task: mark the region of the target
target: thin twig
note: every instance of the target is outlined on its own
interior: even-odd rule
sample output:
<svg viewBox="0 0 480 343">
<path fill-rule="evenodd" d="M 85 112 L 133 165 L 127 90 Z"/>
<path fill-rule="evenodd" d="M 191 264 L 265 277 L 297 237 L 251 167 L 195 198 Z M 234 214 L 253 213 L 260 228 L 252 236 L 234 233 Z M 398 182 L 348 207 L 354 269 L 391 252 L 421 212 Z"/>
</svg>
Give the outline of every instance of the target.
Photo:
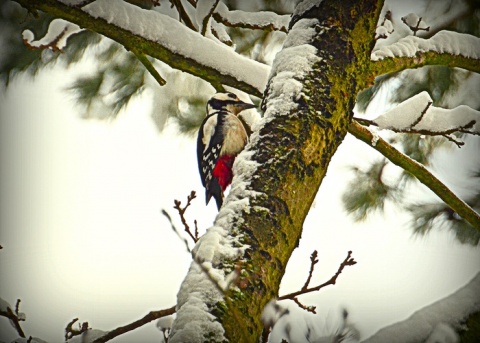
<svg viewBox="0 0 480 343">
<path fill-rule="evenodd" d="M 137 58 L 145 67 L 158 83 L 161 87 L 162 86 L 166 84 L 166 80 L 161 76 L 150 61 L 146 56 L 146 55 L 136 50 L 132 50 L 132 51 Z"/>
<path fill-rule="evenodd" d="M 9 307 L 7 307 L 6 311 L 0 310 L 0 315 L 9 319 L 15 328 L 19 336 L 24 338 L 26 337 L 24 332 L 22 328 L 21 329 L 20 321 L 22 321 L 17 314 L 15 314 L 13 310 Z"/>
<path fill-rule="evenodd" d="M 418 180 L 426 186 L 438 196 L 454 211 L 461 217 L 476 229 L 480 231 L 480 214 L 476 213 L 470 206 L 457 196 L 445 185 L 421 164 L 406 156 L 380 137 L 372 145 L 373 136 L 372 132 L 358 123 L 357 121 L 353 120 L 348 127 L 348 132 L 357 138 L 364 142 L 378 151 L 393 163 L 414 175 Z"/>
<path fill-rule="evenodd" d="M 163 208 L 161 212 L 169 221 L 172 229 L 177 235 L 184 243 L 188 252 L 191 253 L 191 250 L 188 243 L 187 239 L 181 236 L 180 232 L 178 231 L 171 218 L 167 211 L 166 212 Z"/>
<path fill-rule="evenodd" d="M 258 21 L 258 23 L 244 22 L 240 21 L 234 22 L 230 20 L 218 12 L 214 12 L 212 16 L 218 22 L 228 27 L 241 28 L 250 29 L 254 29 L 268 31 L 279 31 L 287 33 L 288 31 L 288 27 L 283 25 L 281 26 L 276 26 L 273 22 L 265 23 Z"/>
<path fill-rule="evenodd" d="M 103 343 L 108 341 L 114 338 L 127 332 L 132 331 L 156 319 L 174 314 L 176 311 L 176 305 L 166 309 L 155 311 L 150 312 L 142 318 L 124 326 L 117 328 L 94 340 L 92 343 Z"/>
<path fill-rule="evenodd" d="M 317 250 L 314 250 L 314 252 L 312 252 L 310 259 L 311 262 L 309 274 L 307 279 L 303 287 L 302 286 L 302 290 L 307 289 L 309 284 L 311 280 L 315 265 L 316 264 L 318 263 L 318 259 L 317 258 L 318 254 Z"/>
<path fill-rule="evenodd" d="M 198 240 L 198 230 L 195 231 L 195 235 L 193 235 L 188 224 L 187 224 L 186 220 L 184 216 L 186 210 L 190 205 L 192 200 L 196 198 L 196 192 L 191 190 L 191 194 L 187 197 L 187 203 L 184 208 L 181 208 L 181 202 L 178 200 L 174 200 L 174 204 L 175 204 L 174 208 L 177 209 L 178 212 L 180 216 L 181 221 L 185 228 L 185 230 L 193 240 L 196 243 Z M 196 226 L 196 221 L 195 224 Z"/>
<path fill-rule="evenodd" d="M 23 38 L 23 42 L 28 49 L 33 50 L 41 50 L 50 49 L 54 52 L 63 52 L 63 50 L 58 47 L 57 44 L 63 37 L 67 31 L 67 27 L 65 27 L 52 41 L 47 44 L 42 44 L 38 46 L 35 46 L 31 44 L 28 40 L 24 39 Z"/>
<path fill-rule="evenodd" d="M 328 281 L 321 284 L 315 287 L 305 289 L 282 296 L 277 299 L 279 300 L 290 299 L 292 300 L 298 296 L 304 294 L 312 292 L 317 291 L 329 285 L 334 285 L 338 277 L 346 266 L 351 266 L 357 263 L 351 256 L 353 251 L 349 251 L 347 256 L 343 262 L 340 265 L 337 271 Z"/>
<path fill-rule="evenodd" d="M 312 312 L 310 313 L 316 314 L 316 306 L 308 306 L 303 304 L 299 301 L 297 297 L 294 297 L 294 298 L 290 300 L 292 300 L 302 309 L 307 311 L 308 312 Z"/>
<path fill-rule="evenodd" d="M 89 327 L 88 322 L 79 323 L 79 329 L 74 329 L 73 326 L 79 319 L 78 318 L 74 318 L 71 322 L 68 323 L 65 329 L 65 341 L 67 341 L 72 338 L 76 336 L 80 335 L 89 330 Z"/>
<path fill-rule="evenodd" d="M 416 26 L 412 26 L 408 24 L 405 18 L 406 17 L 401 17 L 402 22 L 410 28 L 410 30 L 412 30 L 414 36 L 416 36 L 417 31 L 423 30 L 427 32 L 431 29 L 430 28 L 429 26 L 424 28 L 420 28 L 419 26 L 422 20 L 422 17 L 419 17 L 418 22 L 417 20 Z"/>
<path fill-rule="evenodd" d="M 455 140 L 447 136 L 456 132 L 474 135 L 479 135 L 478 133 L 467 130 L 470 129 L 476 124 L 476 120 L 472 120 L 464 125 L 453 128 L 439 132 L 422 129 L 420 130 L 414 128 L 421 120 L 423 116 L 428 108 L 428 106 L 421 114 L 420 119 L 417 118 L 415 122 L 407 128 L 401 129 L 396 128 L 392 127 L 384 128 L 380 128 L 383 130 L 389 130 L 398 133 L 418 134 L 428 136 L 442 136 L 456 144 L 459 148 L 460 147 L 465 144 L 461 141 Z M 366 126 L 374 126 L 379 127 L 379 124 L 372 120 L 357 117 L 353 117 L 354 120 L 359 123 Z"/>
<path fill-rule="evenodd" d="M 202 21 L 202 26 L 200 32 L 202 36 L 205 36 L 207 31 L 208 25 L 208 23 L 214 12 L 219 2 L 219 0 L 215 0 L 215 2 L 209 10 L 209 11 Z"/>
<path fill-rule="evenodd" d="M 188 15 L 181 2 L 181 0 L 170 0 L 172 7 L 174 6 L 177 10 L 179 14 L 180 19 L 184 22 L 186 26 L 195 31 L 196 31 L 196 27 L 195 26 Z"/>
<path fill-rule="evenodd" d="M 443 138 L 444 137 L 451 142 L 457 145 L 458 148 L 461 148 L 464 144 L 465 146 L 465 142 L 458 140 L 451 136 L 447 134 L 442 134 Z"/>
<path fill-rule="evenodd" d="M 413 128 L 415 126 L 421 121 L 431 105 L 432 105 L 433 102 L 429 100 L 425 108 L 421 113 L 420 116 L 409 126 Z"/>
</svg>

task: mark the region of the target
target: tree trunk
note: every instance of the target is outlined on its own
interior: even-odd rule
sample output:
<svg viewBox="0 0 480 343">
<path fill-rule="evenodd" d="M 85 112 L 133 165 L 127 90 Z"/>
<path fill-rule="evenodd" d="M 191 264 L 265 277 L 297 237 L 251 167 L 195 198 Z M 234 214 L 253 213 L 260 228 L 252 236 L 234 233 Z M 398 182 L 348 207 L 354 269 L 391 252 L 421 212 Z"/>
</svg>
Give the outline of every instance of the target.
<svg viewBox="0 0 480 343">
<path fill-rule="evenodd" d="M 240 243 L 248 247 L 237 260 L 227 258 L 218 251 L 210 259 L 212 268 L 228 273 L 236 267 L 242 271 L 233 288 L 225 294 L 224 301 L 202 304 L 213 317 L 208 319 L 224 328 L 224 338 L 208 329 L 199 341 L 217 341 L 225 338 L 231 342 L 258 342 L 263 329 L 260 317 L 263 308 L 268 301 L 278 296 L 278 289 L 288 261 L 301 236 L 303 224 L 333 155 L 346 135 L 357 93 L 366 86 L 365 75 L 374 41 L 374 34 L 382 2 L 377 0 L 347 1 L 323 1 L 304 13 L 294 13 L 289 33 L 283 49 L 276 57 L 264 99 L 265 115 L 261 128 L 254 133 L 250 143 L 233 168 L 240 174 L 248 170 L 245 164 L 252 163 L 257 166 L 251 175 L 237 175 L 233 182 L 232 189 L 211 230 L 228 223 L 231 227 L 227 229 L 232 237 L 236 235 Z M 178 342 L 187 337 L 185 329 L 196 327 L 190 311 L 198 305 L 198 294 L 213 292 L 212 287 L 205 289 L 191 287 L 199 272 L 197 261 L 193 263 L 180 291 L 177 315 L 170 342 Z M 249 205 L 233 213 L 225 213 L 231 209 L 228 204 L 240 201 L 237 190 L 241 181 L 246 182 Z"/>
</svg>

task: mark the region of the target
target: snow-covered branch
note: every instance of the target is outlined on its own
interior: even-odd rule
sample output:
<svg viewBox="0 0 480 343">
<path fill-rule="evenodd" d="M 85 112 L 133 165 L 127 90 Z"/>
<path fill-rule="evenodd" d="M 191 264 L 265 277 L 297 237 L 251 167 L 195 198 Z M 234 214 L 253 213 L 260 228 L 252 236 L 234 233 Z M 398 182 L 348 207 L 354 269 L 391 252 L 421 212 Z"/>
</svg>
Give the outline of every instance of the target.
<svg viewBox="0 0 480 343">
<path fill-rule="evenodd" d="M 200 32 L 204 37 L 207 32 L 210 19 L 212 17 L 213 13 L 219 2 L 219 0 L 204 0 L 197 3 L 196 14 L 196 18 L 197 24 L 200 28 Z"/>
<path fill-rule="evenodd" d="M 46 35 L 40 39 L 36 40 L 32 31 L 26 30 L 22 33 L 23 41 L 29 48 L 34 49 L 50 49 L 53 51 L 62 51 L 65 46 L 67 45 L 67 41 L 69 37 L 83 30 L 80 27 L 67 21 L 60 19 L 55 19 L 50 22 L 48 30 Z"/>
<path fill-rule="evenodd" d="M 82 343 L 86 342 L 97 343 L 104 343 L 124 334 L 132 331 L 154 320 L 167 317 L 175 313 L 175 306 L 172 307 L 155 311 L 151 311 L 143 317 L 126 325 L 118 327 L 110 331 L 106 331 L 89 328 L 87 321 L 79 325 L 79 329 L 74 329 L 73 325 L 79 320 L 76 318 L 67 324 L 65 338 L 70 343 Z"/>
<path fill-rule="evenodd" d="M 290 15 L 279 15 L 273 12 L 264 11 L 258 12 L 247 12 L 238 10 L 230 11 L 224 3 L 220 2 L 213 14 L 214 19 L 226 26 L 246 28 L 251 29 L 274 30 L 286 32 L 288 31 L 288 27 L 290 20 Z"/>
<path fill-rule="evenodd" d="M 19 309 L 20 299 L 18 299 L 16 303 L 15 310 L 16 311 L 12 310 L 12 306 L 4 299 L 0 298 L 0 316 L 8 318 L 20 337 L 26 337 L 24 332 L 21 327 L 20 322 L 25 320 L 25 314 L 20 312 L 19 313 Z"/>
<path fill-rule="evenodd" d="M 98 0 L 81 8 L 67 5 L 67 0 L 62 1 L 52 0 L 14 0 L 31 11 L 39 10 L 78 25 L 83 28 L 90 29 L 114 40 L 121 44 L 128 50 L 135 50 L 139 53 L 151 56 L 164 62 L 172 67 L 189 73 L 202 78 L 210 82 L 215 86 L 228 85 L 257 96 L 261 96 L 265 87 L 270 69 L 268 66 L 239 55 L 231 48 L 213 41 L 186 27 L 176 20 L 155 11 L 145 10 L 120 0 L 111 1 L 105 0 Z"/>
<path fill-rule="evenodd" d="M 415 57 L 418 53 L 433 52 L 440 54 L 445 54 L 460 55 L 469 58 L 480 60 L 480 38 L 468 34 L 464 34 L 451 31 L 440 31 L 431 38 L 426 39 L 414 36 L 409 36 L 401 39 L 397 42 L 391 45 L 385 46 L 372 52 L 371 59 L 377 61 L 389 57 L 393 58 L 398 57 Z"/>
<path fill-rule="evenodd" d="M 361 140 L 378 151 L 393 163 L 404 169 L 414 175 L 417 179 L 431 190 L 461 217 L 469 223 L 474 229 L 480 230 L 480 215 L 476 212 L 467 204 L 457 196 L 446 186 L 428 170 L 421 164 L 410 158 L 399 151 L 376 134 L 374 134 L 368 129 L 359 124 L 357 121 L 353 120 L 349 125 L 348 132 L 357 138 Z"/>
<path fill-rule="evenodd" d="M 396 132 L 415 133 L 429 135 L 439 135 L 446 136 L 456 132 L 480 135 L 480 111 L 477 111 L 465 105 L 461 105 L 452 109 L 448 109 L 432 106 L 433 101 L 427 92 L 423 91 L 399 104 L 399 105 L 374 119 L 368 122 L 370 124 L 375 125 L 382 129 L 388 129 Z"/>
<path fill-rule="evenodd" d="M 455 337 L 456 334 L 454 329 L 459 330 L 464 322 L 470 315 L 480 311 L 480 278 L 479 272 L 469 283 L 454 293 L 416 312 L 407 319 L 384 328 L 362 343 L 381 343 L 385 342 L 398 343 L 437 342 L 447 342 L 447 340 L 434 340 L 432 335 L 441 335 L 440 331 L 443 331 L 443 337 Z M 459 340 L 448 340 L 448 342 L 455 342 Z"/>
</svg>

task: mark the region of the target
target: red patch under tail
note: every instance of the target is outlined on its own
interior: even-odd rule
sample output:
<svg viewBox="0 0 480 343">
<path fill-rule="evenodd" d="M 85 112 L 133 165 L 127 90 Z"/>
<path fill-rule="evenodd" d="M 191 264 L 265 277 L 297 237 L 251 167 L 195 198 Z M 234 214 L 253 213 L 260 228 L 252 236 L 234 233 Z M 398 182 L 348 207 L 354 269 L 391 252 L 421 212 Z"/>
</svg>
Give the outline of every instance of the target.
<svg viewBox="0 0 480 343">
<path fill-rule="evenodd" d="M 235 156 L 227 155 L 223 155 L 225 156 L 220 156 L 215 167 L 213 171 L 213 175 L 217 180 L 223 192 L 226 188 L 231 183 L 233 176 L 232 169 L 233 163 L 235 159 Z"/>
</svg>

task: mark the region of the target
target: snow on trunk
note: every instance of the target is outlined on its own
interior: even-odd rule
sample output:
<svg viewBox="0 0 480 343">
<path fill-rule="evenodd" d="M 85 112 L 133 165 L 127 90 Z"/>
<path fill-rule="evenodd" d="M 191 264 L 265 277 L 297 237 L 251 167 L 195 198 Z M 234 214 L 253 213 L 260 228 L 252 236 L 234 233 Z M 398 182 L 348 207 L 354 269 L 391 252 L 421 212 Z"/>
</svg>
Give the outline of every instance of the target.
<svg viewBox="0 0 480 343">
<path fill-rule="evenodd" d="M 250 212 L 250 199 L 260 194 L 248 188 L 259 164 L 252 159 L 260 139 L 258 132 L 265 124 L 278 116 L 288 115 L 298 107 L 297 101 L 303 94 L 302 82 L 320 58 L 315 55 L 316 49 L 307 43 L 317 34 L 314 26 L 319 23 L 315 18 L 298 21 L 289 34 L 282 50 L 277 56 L 273 65 L 266 104 L 268 108 L 263 119 L 254 125 L 251 139 L 245 150 L 236 159 L 233 167 L 234 175 L 231 189 L 213 225 L 198 242 L 193 252 L 194 261 L 191 266 L 177 296 L 177 315 L 172 328 L 170 342 L 202 342 L 206 340 L 221 341 L 226 339 L 222 325 L 210 311 L 219 303 L 224 301 L 224 291 L 228 290 L 236 276 L 235 263 L 244 256 L 244 252 L 250 247 L 242 243 L 242 233 L 238 229 L 243 221 L 242 214 Z"/>
</svg>

